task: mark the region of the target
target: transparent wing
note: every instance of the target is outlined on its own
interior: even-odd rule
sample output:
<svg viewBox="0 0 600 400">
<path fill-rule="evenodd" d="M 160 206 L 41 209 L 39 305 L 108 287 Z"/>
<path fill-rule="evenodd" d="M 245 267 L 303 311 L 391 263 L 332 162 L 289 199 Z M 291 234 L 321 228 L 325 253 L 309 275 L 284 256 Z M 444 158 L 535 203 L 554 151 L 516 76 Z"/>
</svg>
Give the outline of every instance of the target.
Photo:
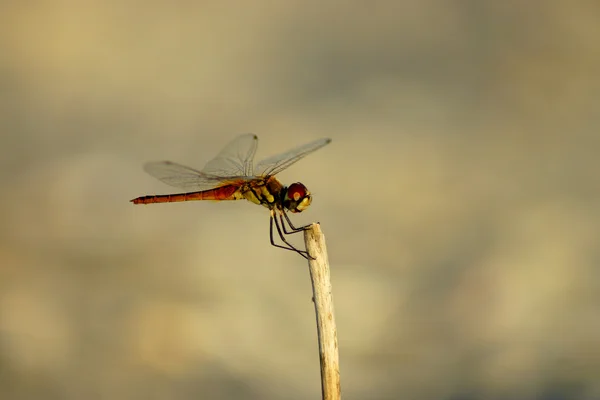
<svg viewBox="0 0 600 400">
<path fill-rule="evenodd" d="M 215 158 L 208 162 L 202 170 L 203 174 L 225 177 L 247 177 L 253 175 L 253 170 L 254 156 L 257 148 L 258 140 L 256 135 L 250 133 L 238 136 L 225 147 Z"/>
<path fill-rule="evenodd" d="M 150 175 L 171 186 L 190 191 L 198 191 L 210 189 L 218 186 L 228 181 L 222 177 L 209 175 L 195 169 L 168 161 L 151 162 L 144 165 L 144 170 Z"/>
<path fill-rule="evenodd" d="M 259 162 L 255 168 L 257 175 L 271 176 L 276 174 L 287 168 L 302 158 L 331 142 L 331 138 L 324 138 L 305 144 L 283 153 L 270 157 Z"/>
<path fill-rule="evenodd" d="M 232 181 L 238 181 L 242 178 L 250 178 L 253 174 L 253 162 L 258 140 L 257 136 L 253 134 L 245 134 L 237 137 L 224 148 L 215 158 L 208 162 L 201 171 L 182 165 L 168 161 L 145 163 L 144 170 L 152 176 L 169 185 L 187 190 L 197 191 L 210 189 Z"/>
</svg>

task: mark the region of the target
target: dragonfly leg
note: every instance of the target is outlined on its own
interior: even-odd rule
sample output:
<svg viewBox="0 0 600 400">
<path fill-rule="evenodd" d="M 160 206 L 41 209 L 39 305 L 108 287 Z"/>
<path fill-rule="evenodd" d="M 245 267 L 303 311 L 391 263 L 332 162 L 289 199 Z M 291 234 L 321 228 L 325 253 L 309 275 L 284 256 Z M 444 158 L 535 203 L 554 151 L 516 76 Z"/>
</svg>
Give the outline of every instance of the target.
<svg viewBox="0 0 600 400">
<path fill-rule="evenodd" d="M 308 260 L 313 258 L 308 255 L 307 251 L 300 250 L 295 247 L 286 240 L 278 221 L 272 210 L 270 220 L 270 241 L 273 246 L 280 248 L 297 252 L 299 254 Z M 273 231 L 273 227 L 274 223 L 281 239 L 287 246 L 283 246 L 275 243 L 274 238 Z"/>
<path fill-rule="evenodd" d="M 291 221 L 289 217 L 285 211 L 280 212 L 280 217 L 284 232 L 287 234 L 295 233 L 306 230 L 311 226 L 307 225 L 299 227 L 295 227 Z M 285 224 L 281 215 L 283 215 L 292 231 L 293 232 L 287 232 L 285 228 Z"/>
<path fill-rule="evenodd" d="M 286 224 L 283 216 L 281 216 L 286 214 L 283 212 L 282 212 L 278 215 L 280 223 L 284 233 L 285 234 L 287 235 L 296 233 L 301 232 L 304 230 L 302 229 L 296 229 L 295 227 L 291 226 L 290 227 L 291 231 L 287 232 L 289 231 L 286 229 Z"/>
</svg>

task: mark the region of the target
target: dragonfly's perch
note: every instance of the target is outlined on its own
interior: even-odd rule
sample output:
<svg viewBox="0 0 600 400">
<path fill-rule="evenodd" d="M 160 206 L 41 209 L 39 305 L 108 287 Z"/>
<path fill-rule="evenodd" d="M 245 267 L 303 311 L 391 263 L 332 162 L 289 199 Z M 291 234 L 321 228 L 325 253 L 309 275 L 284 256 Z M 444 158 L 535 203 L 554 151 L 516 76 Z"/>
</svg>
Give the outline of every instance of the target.
<svg viewBox="0 0 600 400">
<path fill-rule="evenodd" d="M 324 236 L 318 223 L 314 223 L 303 233 L 308 254 L 313 258 L 308 261 L 316 315 L 321 374 L 322 396 L 323 400 L 341 400 L 337 330 L 335 321 L 328 259 Z"/>
</svg>

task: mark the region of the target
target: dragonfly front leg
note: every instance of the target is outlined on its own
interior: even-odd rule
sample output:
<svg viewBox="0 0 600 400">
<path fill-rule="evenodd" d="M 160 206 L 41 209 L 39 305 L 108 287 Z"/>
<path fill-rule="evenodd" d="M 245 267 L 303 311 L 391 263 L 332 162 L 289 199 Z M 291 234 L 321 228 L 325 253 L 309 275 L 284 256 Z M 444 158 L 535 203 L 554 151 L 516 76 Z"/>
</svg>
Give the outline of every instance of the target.
<svg viewBox="0 0 600 400">
<path fill-rule="evenodd" d="M 275 211 L 271 209 L 270 224 L 270 241 L 273 246 L 284 249 L 294 251 L 301 255 L 303 257 L 308 260 L 312 259 L 307 252 L 308 251 L 300 250 L 295 247 L 287 241 L 277 219 L 275 215 L 274 216 Z M 275 243 L 274 238 L 273 231 L 273 227 L 274 223 L 276 228 L 281 239 L 287 246 L 283 246 L 279 244 Z"/>
<path fill-rule="evenodd" d="M 289 217 L 285 211 L 281 211 L 279 217 L 281 221 L 281 223 L 283 227 L 283 231 L 287 234 L 297 233 L 305 230 L 309 228 L 310 226 L 311 225 L 307 225 L 299 227 L 295 227 L 289 218 Z M 287 232 L 285 222 L 284 224 L 283 218 L 284 216 L 288 224 L 292 231 L 291 232 Z"/>
</svg>

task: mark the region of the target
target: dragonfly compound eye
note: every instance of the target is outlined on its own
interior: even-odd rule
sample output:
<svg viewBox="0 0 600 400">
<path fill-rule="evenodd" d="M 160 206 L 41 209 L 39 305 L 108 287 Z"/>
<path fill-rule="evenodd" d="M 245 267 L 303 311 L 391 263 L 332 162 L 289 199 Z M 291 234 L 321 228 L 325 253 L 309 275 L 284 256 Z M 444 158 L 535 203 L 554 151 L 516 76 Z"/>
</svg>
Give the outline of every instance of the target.
<svg viewBox="0 0 600 400">
<path fill-rule="evenodd" d="M 302 183 L 295 183 L 290 185 L 286 193 L 284 201 L 284 207 L 294 213 L 301 212 L 305 209 L 311 204 L 312 198 L 309 191 L 307 189 Z"/>
</svg>

